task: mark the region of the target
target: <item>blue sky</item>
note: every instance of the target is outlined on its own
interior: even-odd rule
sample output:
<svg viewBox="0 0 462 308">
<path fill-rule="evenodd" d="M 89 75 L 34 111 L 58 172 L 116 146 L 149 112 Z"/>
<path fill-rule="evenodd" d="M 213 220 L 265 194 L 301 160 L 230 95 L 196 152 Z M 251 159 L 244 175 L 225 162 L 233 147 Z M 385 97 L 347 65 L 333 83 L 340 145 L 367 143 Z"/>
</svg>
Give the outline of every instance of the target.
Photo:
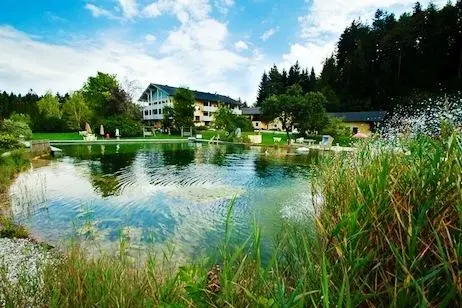
<svg viewBox="0 0 462 308">
<path fill-rule="evenodd" d="M 287 68 L 298 59 L 303 67 L 314 67 L 318 74 L 324 59 L 334 52 L 337 39 L 342 31 L 353 19 L 370 20 L 376 9 L 381 8 L 398 14 L 411 9 L 416 0 L 175 0 L 0 0 L 0 90 L 27 92 L 30 88 L 40 94 L 48 90 L 63 92 L 79 89 L 87 77 L 101 71 L 117 74 L 122 83 L 135 80 L 141 89 L 151 82 L 181 86 L 211 92 L 218 92 L 253 103 L 261 74 L 274 64 Z M 443 5 L 447 0 L 436 0 L 434 4 Z"/>
</svg>

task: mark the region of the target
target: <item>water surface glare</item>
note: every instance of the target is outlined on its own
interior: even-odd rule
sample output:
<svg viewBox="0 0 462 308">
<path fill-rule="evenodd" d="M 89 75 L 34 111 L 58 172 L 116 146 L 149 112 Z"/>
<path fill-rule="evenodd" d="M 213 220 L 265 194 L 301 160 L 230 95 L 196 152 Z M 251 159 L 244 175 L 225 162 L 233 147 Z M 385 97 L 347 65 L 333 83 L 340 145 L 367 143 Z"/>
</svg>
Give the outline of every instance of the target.
<svg viewBox="0 0 462 308">
<path fill-rule="evenodd" d="M 308 181 L 315 154 L 305 155 L 285 155 L 286 149 L 270 149 L 268 155 L 263 148 L 176 143 L 168 144 L 75 145 L 61 146 L 64 155 L 47 166 L 31 170 L 20 175 L 11 189 L 12 209 L 15 220 L 23 223 L 38 237 L 58 246 L 73 236 L 107 249 L 114 249 L 118 244 L 122 234 L 130 240 L 132 247 L 143 248 L 147 245 L 161 249 L 174 245 L 176 254 L 181 257 L 191 257 L 217 247 L 224 234 L 225 217 L 230 204 L 234 199 L 233 226 L 237 238 L 245 239 L 249 234 L 254 218 L 262 228 L 265 242 L 269 243 L 273 233 L 280 226 L 283 214 L 308 206 L 310 197 Z"/>
</svg>

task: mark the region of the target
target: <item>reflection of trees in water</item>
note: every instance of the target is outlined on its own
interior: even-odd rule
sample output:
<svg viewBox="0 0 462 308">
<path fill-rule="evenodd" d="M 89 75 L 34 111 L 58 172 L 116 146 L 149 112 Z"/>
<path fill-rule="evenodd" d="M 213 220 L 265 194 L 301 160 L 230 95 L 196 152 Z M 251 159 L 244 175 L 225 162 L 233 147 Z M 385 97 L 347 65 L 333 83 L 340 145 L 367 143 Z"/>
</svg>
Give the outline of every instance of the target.
<svg viewBox="0 0 462 308">
<path fill-rule="evenodd" d="M 106 197 L 119 194 L 121 187 L 120 182 L 117 176 L 117 173 L 124 169 L 132 165 L 136 157 L 139 146 L 127 145 L 120 146 L 116 145 L 89 145 L 87 146 L 76 146 L 66 150 L 66 154 L 80 160 L 89 160 L 90 181 L 95 190 L 100 193 L 102 197 Z"/>
<path fill-rule="evenodd" d="M 90 172 L 90 181 L 95 190 L 100 193 L 102 197 L 106 197 L 120 194 L 120 184 L 117 176 L 113 175 L 107 175 Z"/>
<path fill-rule="evenodd" d="M 264 153 L 269 149 L 262 148 L 262 154 L 256 157 L 254 164 L 255 171 L 258 177 L 265 177 L 271 175 L 275 175 L 279 173 L 285 176 L 295 177 L 301 175 L 299 174 L 307 175 L 313 165 L 317 164 L 319 157 L 319 153 L 315 151 L 302 155 L 295 155 L 289 152 L 285 149 L 275 149 Z"/>
<path fill-rule="evenodd" d="M 163 149 L 163 157 L 164 165 L 170 165 L 181 166 L 181 167 L 190 165 L 195 159 L 195 150 L 187 144 L 181 143 L 176 144 L 170 144 Z"/>
</svg>

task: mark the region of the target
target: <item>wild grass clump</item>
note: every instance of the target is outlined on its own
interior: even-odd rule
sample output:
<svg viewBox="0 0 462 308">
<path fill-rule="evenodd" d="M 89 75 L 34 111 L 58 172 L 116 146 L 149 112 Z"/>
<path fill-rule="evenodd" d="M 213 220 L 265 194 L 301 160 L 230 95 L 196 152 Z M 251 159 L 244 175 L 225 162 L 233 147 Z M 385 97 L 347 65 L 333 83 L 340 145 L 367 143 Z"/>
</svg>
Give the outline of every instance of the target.
<svg viewBox="0 0 462 308">
<path fill-rule="evenodd" d="M 405 142 L 405 151 L 374 147 L 367 143 L 355 154 L 342 154 L 322 160 L 313 183 L 315 212 L 304 224 L 286 223 L 275 240 L 273 253 L 267 259 L 262 256 L 261 231 L 255 223 L 252 235 L 238 243 L 233 240 L 232 205 L 225 223 L 225 236 L 215 256 L 201 259 L 195 263 L 177 267 L 171 263 L 171 254 L 148 258 L 145 263 L 139 264 L 132 261 L 125 254 L 88 258 L 77 246 L 73 246 L 60 263 L 45 270 L 41 305 L 46 307 L 87 306 L 115 307 L 176 306 L 207 307 L 242 307 L 371 306 L 446 306 L 459 307 L 462 302 L 462 148 L 460 136 L 453 135 L 445 140 L 422 138 Z M 10 303 L 21 303 L 23 299 L 11 297 Z"/>
<path fill-rule="evenodd" d="M 25 169 L 29 164 L 29 160 L 25 151 L 21 150 L 15 150 L 10 152 L 10 154 L 6 156 L 0 156 L 0 198 L 2 199 L 0 203 L 0 237 L 17 238 L 26 238 L 28 235 L 28 231 L 24 227 L 14 224 L 10 217 L 2 217 L 2 214 L 5 210 L 2 205 L 7 203 L 7 191 L 16 174 Z"/>
<path fill-rule="evenodd" d="M 459 306 L 462 300 L 462 148 L 460 136 L 454 135 L 443 141 L 423 137 L 406 143 L 407 153 L 381 149 L 377 150 L 367 145 L 351 158 L 338 157 L 323 164 L 316 184 L 325 201 L 317 208 L 316 231 L 322 254 L 322 271 L 324 300 L 328 295 L 330 304 L 385 306 Z"/>
<path fill-rule="evenodd" d="M 4 156 L 0 156 L 0 194 L 5 193 L 16 174 L 25 169 L 29 165 L 29 160 L 25 151 L 23 150 L 14 150 L 9 153 L 9 155 Z"/>
<path fill-rule="evenodd" d="M 28 238 L 29 234 L 29 233 L 26 228 L 20 225 L 15 224 L 12 220 L 12 219 L 8 217 L 4 217 L 0 216 L 0 238 Z"/>
</svg>

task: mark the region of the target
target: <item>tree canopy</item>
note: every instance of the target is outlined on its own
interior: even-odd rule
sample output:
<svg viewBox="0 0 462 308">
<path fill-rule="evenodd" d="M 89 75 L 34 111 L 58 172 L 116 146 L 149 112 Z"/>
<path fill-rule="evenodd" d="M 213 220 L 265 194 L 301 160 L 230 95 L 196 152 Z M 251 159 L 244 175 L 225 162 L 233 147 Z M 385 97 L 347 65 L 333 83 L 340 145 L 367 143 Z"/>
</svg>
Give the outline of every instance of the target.
<svg viewBox="0 0 462 308">
<path fill-rule="evenodd" d="M 178 88 L 175 93 L 174 97 L 173 114 L 173 125 L 177 130 L 181 130 L 182 127 L 186 129 L 194 126 L 193 118 L 194 120 L 194 112 L 195 108 L 194 106 L 195 102 L 195 98 L 194 93 L 190 90 L 186 88 Z"/>
<path fill-rule="evenodd" d="M 379 110 L 393 111 L 396 106 L 415 93 L 426 93 L 432 95 L 451 94 L 462 89 L 462 0 L 458 0 L 455 4 L 448 3 L 440 9 L 431 4 L 425 9 L 417 1 L 412 12 L 405 13 L 397 18 L 394 14 L 379 10 L 374 14 L 371 25 L 355 20 L 344 30 L 339 39 L 335 53 L 325 59 L 320 75 L 316 76 L 314 69 L 302 69 L 297 61 L 289 70 L 287 76 L 274 65 L 268 73 L 264 72 L 259 87 L 256 106 L 260 106 L 267 98 L 284 93 L 292 86 L 296 84 L 301 86 L 303 94 L 319 90 L 326 98 L 325 107 L 329 112 Z"/>
<path fill-rule="evenodd" d="M 295 125 L 298 124 L 303 133 L 308 130 L 321 130 L 328 122 L 327 114 L 324 108 L 325 98 L 322 93 L 316 92 L 309 92 L 304 95 L 300 85 L 296 84 L 288 88 L 285 94 L 273 95 L 261 104 L 261 110 L 264 118 L 270 121 L 277 120 L 281 122 L 282 128 L 286 131 L 288 138 L 288 143 L 290 140 L 289 135 Z"/>
</svg>

